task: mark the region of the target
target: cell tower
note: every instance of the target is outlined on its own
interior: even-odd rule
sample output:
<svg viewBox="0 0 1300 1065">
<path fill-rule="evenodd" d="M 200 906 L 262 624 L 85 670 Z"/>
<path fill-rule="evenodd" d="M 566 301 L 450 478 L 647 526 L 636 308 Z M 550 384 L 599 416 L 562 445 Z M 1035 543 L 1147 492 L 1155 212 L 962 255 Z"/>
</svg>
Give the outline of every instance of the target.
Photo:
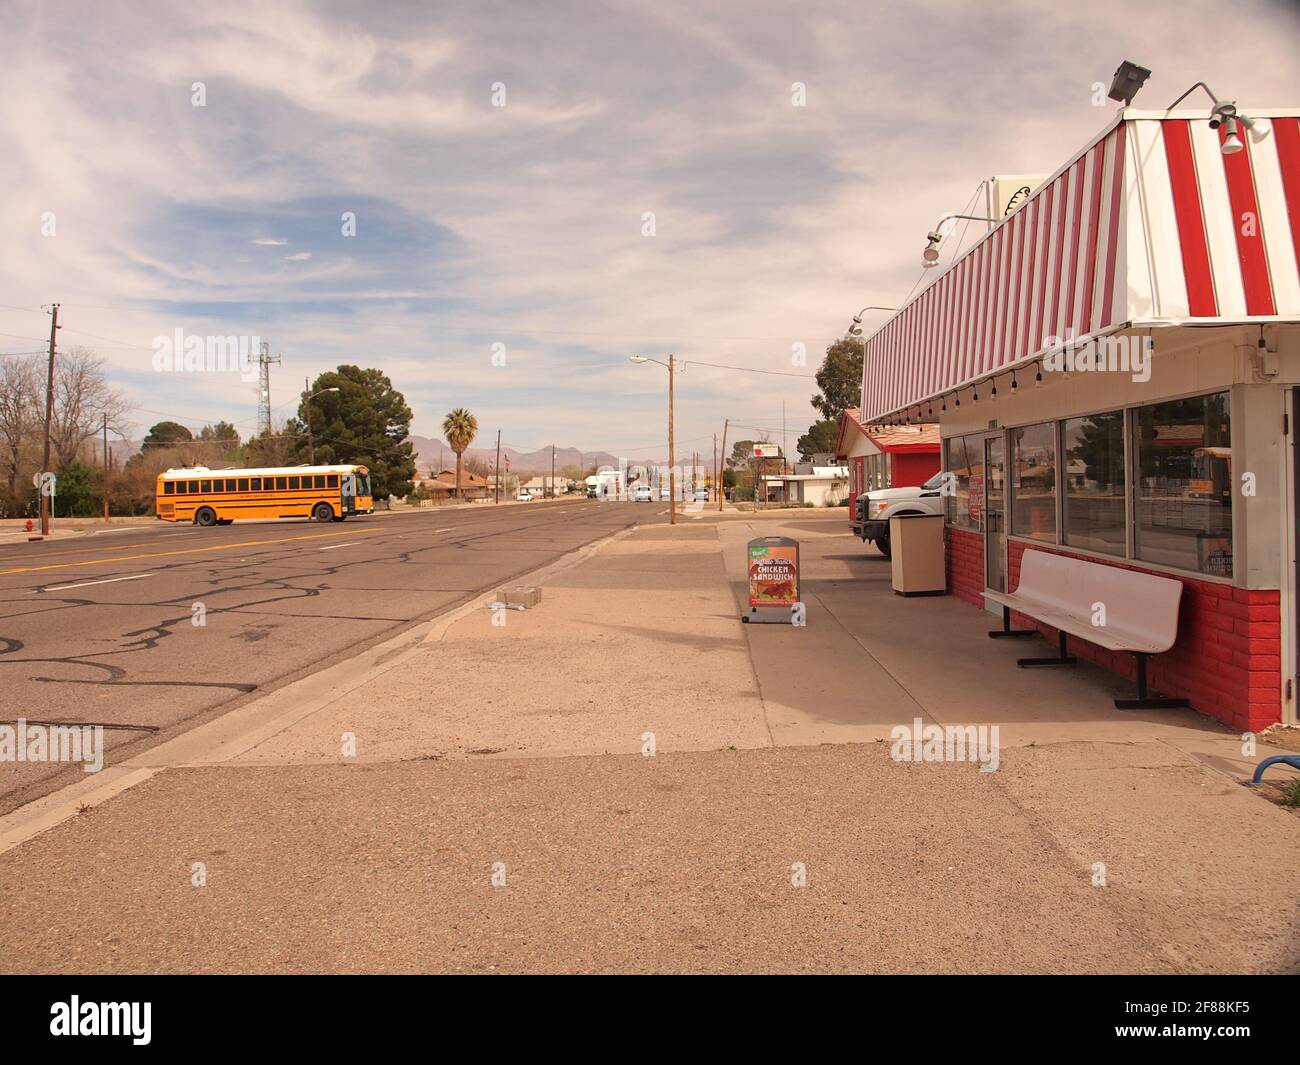
<svg viewBox="0 0 1300 1065">
<path fill-rule="evenodd" d="M 282 357 L 278 352 L 274 357 L 270 355 L 268 342 L 261 341 L 258 360 L 259 368 L 259 405 L 258 416 L 259 432 L 268 434 L 272 431 L 271 418 L 271 409 L 269 385 L 270 381 L 270 365 L 281 363 Z"/>
</svg>

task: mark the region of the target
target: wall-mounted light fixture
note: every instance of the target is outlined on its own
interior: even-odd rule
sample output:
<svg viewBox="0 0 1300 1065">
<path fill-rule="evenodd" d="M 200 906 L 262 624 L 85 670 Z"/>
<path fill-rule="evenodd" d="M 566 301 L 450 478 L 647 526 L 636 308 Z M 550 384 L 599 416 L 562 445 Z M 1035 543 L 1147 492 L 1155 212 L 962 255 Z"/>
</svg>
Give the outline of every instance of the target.
<svg viewBox="0 0 1300 1065">
<path fill-rule="evenodd" d="M 1223 155 L 1237 154 L 1244 147 L 1237 133 L 1238 123 L 1248 130 L 1254 129 L 1255 120 L 1238 112 L 1234 101 L 1220 101 L 1204 82 L 1198 81 L 1169 106 L 1168 110 L 1172 110 L 1184 99 L 1198 88 L 1203 89 L 1213 102 L 1209 123 L 1211 129 L 1217 130 L 1221 125 L 1225 127 L 1226 135 L 1221 147 Z"/>
</svg>

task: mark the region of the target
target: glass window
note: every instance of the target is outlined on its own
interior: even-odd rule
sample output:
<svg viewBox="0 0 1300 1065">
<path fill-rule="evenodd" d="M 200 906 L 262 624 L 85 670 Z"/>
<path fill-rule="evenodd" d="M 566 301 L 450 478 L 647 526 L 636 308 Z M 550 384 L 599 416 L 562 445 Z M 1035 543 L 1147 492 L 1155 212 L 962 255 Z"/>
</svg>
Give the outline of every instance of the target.
<svg viewBox="0 0 1300 1065">
<path fill-rule="evenodd" d="M 199 486 L 200 482 L 196 480 L 188 482 L 190 494 L 199 494 Z"/>
<path fill-rule="evenodd" d="M 239 492 L 245 492 L 249 490 L 249 478 L 239 478 L 237 487 Z"/>
<path fill-rule="evenodd" d="M 276 490 L 282 491 L 287 489 L 287 478 L 283 476 L 274 478 L 274 485 Z"/>
<path fill-rule="evenodd" d="M 335 488 L 339 487 L 339 480 L 338 475 L 332 474 L 327 476 L 327 486 L 331 488 Z"/>
<path fill-rule="evenodd" d="M 313 481 L 315 488 L 320 489 L 325 487 L 325 479 L 324 475 L 314 475 Z"/>
<path fill-rule="evenodd" d="M 1056 447 L 1054 422 L 1011 429 L 1013 449 L 1012 502 L 1012 531 L 1014 535 L 1052 542 L 1056 540 Z"/>
<path fill-rule="evenodd" d="M 1228 392 L 1141 407 L 1136 411 L 1137 477 L 1136 556 L 1141 560 L 1217 576 L 1232 577 L 1233 548 L 1231 516 L 1233 481 Z"/>
<path fill-rule="evenodd" d="M 1126 555 L 1126 514 L 1123 412 L 1115 411 L 1064 421 L 1063 433 L 1065 525 L 1063 542 L 1072 546 L 1119 556 Z"/>
<path fill-rule="evenodd" d="M 200 483 L 200 490 L 201 494 L 209 494 L 212 490 L 212 484 L 211 480 L 202 480 Z"/>
<path fill-rule="evenodd" d="M 255 477 L 250 479 L 251 482 L 250 487 L 251 491 L 262 491 L 262 478 Z"/>
<path fill-rule="evenodd" d="M 212 483 L 214 492 L 219 493 L 224 491 L 224 479 L 215 479 Z"/>
<path fill-rule="evenodd" d="M 164 495 L 170 495 L 175 494 L 175 483 L 169 481 L 164 483 Z"/>
<path fill-rule="evenodd" d="M 232 492 L 236 490 L 236 483 L 235 479 L 225 479 L 224 490 L 228 492 Z"/>
<path fill-rule="evenodd" d="M 951 474 L 952 493 L 948 502 L 948 523 L 956 527 L 978 530 L 981 526 L 983 507 L 984 477 L 983 442 L 980 436 L 952 438 L 946 442 L 946 472 Z"/>
<path fill-rule="evenodd" d="M 298 490 L 300 486 L 300 480 L 298 476 L 290 476 L 288 479 L 288 488 L 291 490 Z"/>
</svg>

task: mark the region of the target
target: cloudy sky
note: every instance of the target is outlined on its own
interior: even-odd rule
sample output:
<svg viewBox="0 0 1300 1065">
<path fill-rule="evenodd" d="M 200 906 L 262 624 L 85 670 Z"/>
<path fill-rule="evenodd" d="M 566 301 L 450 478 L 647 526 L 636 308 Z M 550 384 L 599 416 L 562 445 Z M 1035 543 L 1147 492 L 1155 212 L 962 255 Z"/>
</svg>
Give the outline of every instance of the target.
<svg viewBox="0 0 1300 1065">
<path fill-rule="evenodd" d="M 42 304 L 62 302 L 60 344 L 92 347 L 109 360 L 113 380 L 131 398 L 136 433 L 166 416 L 195 427 L 223 417 L 248 434 L 256 425 L 256 388 L 235 375 L 156 373 L 152 339 L 174 333 L 262 336 L 284 357 L 271 382 L 277 418 L 293 412 L 303 379 L 345 361 L 382 367 L 414 407 L 414 432 L 430 436 L 451 406 L 472 408 L 484 432 L 523 449 L 554 443 L 642 456 L 663 454 L 664 371 L 628 363 L 632 353 L 696 361 L 679 380 L 678 449 L 708 448 L 724 421 L 780 430 L 783 401 L 791 440 L 813 420 L 811 375 L 823 350 L 862 304 L 898 305 L 918 283 L 924 234 L 944 212 L 961 210 L 987 175 L 1051 172 L 1107 123 L 1114 105 L 1094 106 L 1093 90 L 1127 56 L 1154 69 L 1137 105 L 1162 108 L 1198 79 L 1248 108 L 1300 104 L 1300 21 L 1288 3 L 1131 2 L 928 3 L 464 2 L 0 1 L 3 253 L 0 257 L 0 352 L 36 351 L 49 331 Z M 711 368 L 704 362 L 770 370 L 763 375 Z M 343 235 L 344 212 L 355 214 L 356 236 Z"/>
</svg>

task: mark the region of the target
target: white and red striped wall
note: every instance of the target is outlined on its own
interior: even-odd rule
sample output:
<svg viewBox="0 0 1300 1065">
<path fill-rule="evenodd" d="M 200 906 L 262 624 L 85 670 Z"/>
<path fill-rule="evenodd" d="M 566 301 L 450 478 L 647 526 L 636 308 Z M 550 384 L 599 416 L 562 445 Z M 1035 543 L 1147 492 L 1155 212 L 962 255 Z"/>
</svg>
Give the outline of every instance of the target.
<svg viewBox="0 0 1300 1065">
<path fill-rule="evenodd" d="M 1063 340 L 1076 342 L 1130 325 L 1203 324 L 1300 319 L 1300 109 L 1257 114 L 1253 131 L 1238 128 L 1245 150 L 1225 157 L 1219 148 L 1227 131 L 1210 129 L 1205 113 L 1126 111 L 1097 139 L 1035 191 L 1028 200 L 881 327 L 866 343 L 861 417 L 867 422 L 1029 361 Z"/>
</svg>

